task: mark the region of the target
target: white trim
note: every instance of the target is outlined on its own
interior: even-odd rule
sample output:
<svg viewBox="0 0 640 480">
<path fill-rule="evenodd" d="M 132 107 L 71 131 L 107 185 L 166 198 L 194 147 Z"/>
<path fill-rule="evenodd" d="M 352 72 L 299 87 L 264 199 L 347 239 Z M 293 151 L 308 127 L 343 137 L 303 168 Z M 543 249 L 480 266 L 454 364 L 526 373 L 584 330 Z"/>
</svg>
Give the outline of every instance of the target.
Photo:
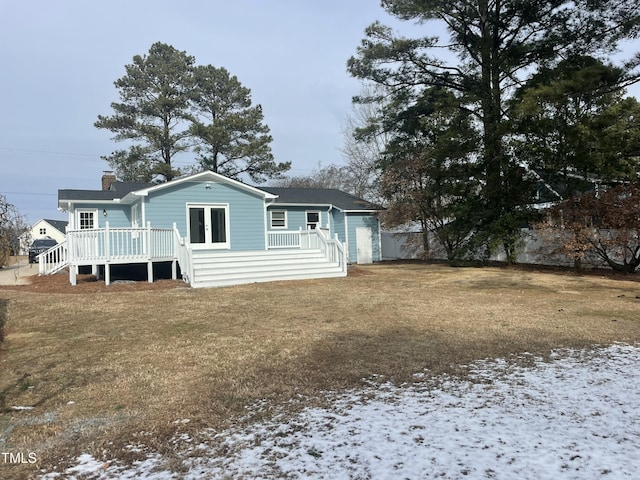
<svg viewBox="0 0 640 480">
<path fill-rule="evenodd" d="M 284 230 L 288 229 L 288 211 L 285 209 L 273 209 L 273 208 L 269 210 L 269 223 L 268 225 L 270 230 Z M 284 226 L 274 226 L 273 223 L 273 212 L 284 213 Z"/>
<path fill-rule="evenodd" d="M 98 213 L 98 209 L 90 208 L 80 208 L 75 210 L 74 214 L 75 218 L 75 225 L 76 229 L 82 229 L 81 225 L 80 218 L 81 213 L 93 213 L 93 224 L 92 228 L 95 229 L 99 228 Z"/>
<path fill-rule="evenodd" d="M 132 228 L 138 228 L 140 224 L 140 211 L 139 204 L 133 204 L 131 207 L 131 224 Z"/>
<path fill-rule="evenodd" d="M 140 198 L 141 212 L 141 219 L 142 225 L 146 225 L 146 208 L 147 200 L 146 198 L 142 198 L 141 200 Z"/>
<path fill-rule="evenodd" d="M 264 247 L 265 251 L 269 249 L 269 245 L 268 224 L 269 226 L 268 214 L 267 214 L 269 206 L 273 205 L 274 199 L 269 199 L 269 201 L 265 198 L 263 201 L 264 210 L 263 208 L 263 219 L 264 241 Z"/>
<path fill-rule="evenodd" d="M 138 190 L 128 193 L 122 200 L 127 199 L 128 195 L 137 196 L 146 196 L 150 193 L 153 192 L 185 183 L 204 183 L 208 182 L 217 183 L 226 183 L 241 189 L 260 196 L 264 198 L 277 198 L 278 196 L 259 189 L 241 182 L 211 171 L 206 171 L 200 173 L 180 178 L 154 186 Z"/>
<path fill-rule="evenodd" d="M 345 235 L 345 247 L 347 255 L 347 262 L 350 262 L 349 245 L 349 237 L 348 220 L 348 216 L 346 212 L 343 212 L 344 214 Z"/>
<path fill-rule="evenodd" d="M 378 261 L 382 261 L 382 257 L 381 238 L 381 231 L 380 218 L 378 217 L 377 219 L 378 235 L 377 234 L 378 240 L 378 254 L 379 256 Z"/>
<path fill-rule="evenodd" d="M 186 240 L 192 249 L 212 249 L 231 250 L 230 233 L 229 203 L 194 203 L 186 202 Z M 211 209 L 224 209 L 225 213 L 225 242 L 219 242 L 215 243 L 211 242 L 207 242 L 207 237 L 205 233 L 205 243 L 191 243 L 191 233 L 190 216 L 189 214 L 190 208 L 203 208 L 209 211 L 209 216 Z M 207 224 L 211 229 L 210 221 L 210 217 L 205 213 L 204 218 L 206 231 Z"/>
<path fill-rule="evenodd" d="M 375 213 L 380 211 L 382 210 L 376 209 L 361 209 L 359 210 L 342 210 L 346 213 Z"/>
</svg>

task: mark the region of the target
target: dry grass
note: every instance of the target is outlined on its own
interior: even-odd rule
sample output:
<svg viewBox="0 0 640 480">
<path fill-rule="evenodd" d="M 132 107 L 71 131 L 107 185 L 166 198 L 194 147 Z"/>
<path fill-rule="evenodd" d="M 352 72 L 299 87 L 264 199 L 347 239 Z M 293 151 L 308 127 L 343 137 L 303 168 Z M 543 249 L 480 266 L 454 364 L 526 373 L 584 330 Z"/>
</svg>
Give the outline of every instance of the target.
<svg viewBox="0 0 640 480">
<path fill-rule="evenodd" d="M 88 451 L 99 457 L 105 449 L 118 450 L 124 445 L 141 442 L 160 450 L 169 448 L 166 441 L 178 431 L 197 431 L 205 427 L 221 428 L 247 413 L 246 407 L 262 399 L 274 406 L 295 398 L 312 398 L 323 390 L 357 386 L 374 373 L 396 382 L 407 381 L 418 371 L 462 373 L 462 365 L 479 358 L 499 357 L 525 351 L 545 355 L 553 348 L 640 341 L 640 284 L 632 280 L 497 268 L 463 269 L 409 263 L 371 266 L 354 270 L 347 278 L 247 285 L 227 288 L 191 290 L 169 281 L 144 292 L 127 284 L 114 289 L 95 281 L 85 293 L 54 293 L 43 284 L 0 291 L 0 301 L 8 300 L 5 341 L 0 352 L 0 451 L 36 451 L 43 466 L 51 467 L 62 457 Z M 6 478 L 2 469 L 27 477 L 34 466 L 10 467 L 0 464 L 0 476 Z M 36 407 L 28 411 L 11 411 L 15 405 Z M 188 424 L 174 422 L 189 418 Z"/>
</svg>

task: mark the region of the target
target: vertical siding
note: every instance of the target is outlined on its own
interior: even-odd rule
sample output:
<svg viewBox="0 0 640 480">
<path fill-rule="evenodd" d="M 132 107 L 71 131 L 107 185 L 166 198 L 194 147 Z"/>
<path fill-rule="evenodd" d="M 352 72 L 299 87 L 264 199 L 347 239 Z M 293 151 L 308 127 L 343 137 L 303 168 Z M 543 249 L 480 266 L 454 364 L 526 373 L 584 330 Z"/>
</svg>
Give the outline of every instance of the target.
<svg viewBox="0 0 640 480">
<path fill-rule="evenodd" d="M 356 228 L 363 227 L 367 227 L 371 228 L 372 236 L 372 253 L 373 261 L 380 261 L 381 259 L 379 228 L 379 223 L 378 218 L 374 214 L 360 213 L 347 213 L 348 235 L 348 249 L 349 261 L 355 263 L 357 259 Z"/>
<path fill-rule="evenodd" d="M 152 192 L 144 199 L 146 221 L 156 228 L 171 228 L 174 222 L 183 237 L 187 235 L 187 203 L 216 204 L 229 204 L 229 224 L 230 246 L 231 250 L 261 250 L 265 248 L 264 220 L 264 202 L 263 198 L 231 185 L 212 182 L 185 182 L 172 187 L 167 187 L 156 192 Z M 211 189 L 205 188 L 207 183 L 211 185 Z"/>
</svg>

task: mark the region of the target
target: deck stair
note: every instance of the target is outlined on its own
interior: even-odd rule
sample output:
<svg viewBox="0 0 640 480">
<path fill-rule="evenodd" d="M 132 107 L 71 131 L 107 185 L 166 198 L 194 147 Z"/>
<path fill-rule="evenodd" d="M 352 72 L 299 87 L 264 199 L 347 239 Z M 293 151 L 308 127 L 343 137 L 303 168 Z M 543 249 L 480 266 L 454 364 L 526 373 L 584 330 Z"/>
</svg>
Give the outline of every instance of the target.
<svg viewBox="0 0 640 480">
<path fill-rule="evenodd" d="M 39 267 L 39 275 L 51 275 L 59 272 L 68 266 L 68 258 L 67 243 L 66 240 L 52 247 L 46 251 L 37 256 Z"/>
<path fill-rule="evenodd" d="M 190 282 L 192 287 L 215 287 L 269 281 L 335 277 L 346 276 L 346 269 L 341 266 L 339 262 L 333 262 L 326 257 L 320 249 L 308 249 L 302 250 L 293 249 L 289 250 L 280 250 L 240 252 L 192 251 L 192 277 Z"/>
</svg>

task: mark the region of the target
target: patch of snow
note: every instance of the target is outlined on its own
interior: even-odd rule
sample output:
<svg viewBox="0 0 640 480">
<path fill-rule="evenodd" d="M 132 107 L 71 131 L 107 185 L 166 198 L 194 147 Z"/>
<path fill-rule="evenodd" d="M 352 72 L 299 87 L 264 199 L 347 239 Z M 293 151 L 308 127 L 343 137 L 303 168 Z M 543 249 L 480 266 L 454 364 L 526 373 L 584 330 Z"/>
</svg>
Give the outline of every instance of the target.
<svg viewBox="0 0 640 480">
<path fill-rule="evenodd" d="M 209 433 L 209 437 L 197 445 L 198 456 L 190 458 L 185 453 L 183 463 L 188 473 L 177 474 L 166 470 L 160 455 L 149 455 L 145 461 L 129 466 L 100 462 L 87 455 L 78 456 L 76 465 L 65 472 L 64 478 L 89 478 L 93 479 L 132 478 L 151 480 L 214 478 L 386 479 L 403 478 L 580 480 L 637 478 L 637 460 L 640 456 L 640 347 L 617 344 L 606 349 L 555 352 L 550 363 L 529 355 L 523 357 L 529 367 L 507 360 L 479 361 L 470 366 L 471 374 L 466 380 L 443 376 L 409 385 L 395 386 L 388 383 L 331 395 L 332 409 L 308 408 L 292 417 L 281 414 L 269 421 L 256 423 L 245 428 Z"/>
<path fill-rule="evenodd" d="M 12 406 L 11 409 L 15 411 L 30 410 L 34 409 L 34 407 L 32 406 Z"/>
</svg>

